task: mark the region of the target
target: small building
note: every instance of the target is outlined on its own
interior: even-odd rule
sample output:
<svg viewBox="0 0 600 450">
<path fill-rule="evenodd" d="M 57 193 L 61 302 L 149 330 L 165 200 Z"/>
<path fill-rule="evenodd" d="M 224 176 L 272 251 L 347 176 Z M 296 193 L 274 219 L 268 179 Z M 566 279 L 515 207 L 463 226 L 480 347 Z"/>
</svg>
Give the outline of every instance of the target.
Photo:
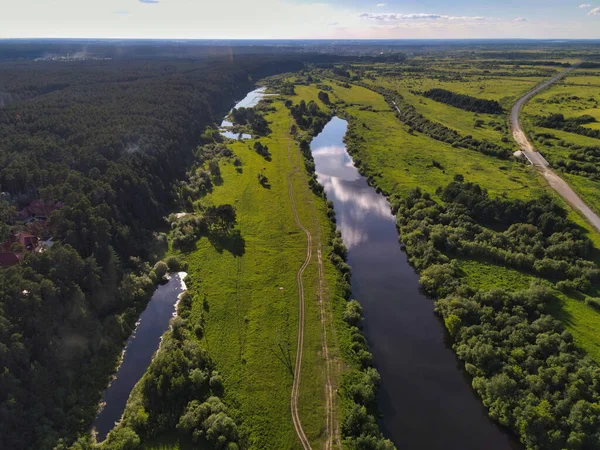
<svg viewBox="0 0 600 450">
<path fill-rule="evenodd" d="M 19 264 L 20 260 L 19 256 L 16 253 L 12 252 L 3 252 L 1 253 L 0 254 L 0 267 L 8 267 Z"/>
</svg>

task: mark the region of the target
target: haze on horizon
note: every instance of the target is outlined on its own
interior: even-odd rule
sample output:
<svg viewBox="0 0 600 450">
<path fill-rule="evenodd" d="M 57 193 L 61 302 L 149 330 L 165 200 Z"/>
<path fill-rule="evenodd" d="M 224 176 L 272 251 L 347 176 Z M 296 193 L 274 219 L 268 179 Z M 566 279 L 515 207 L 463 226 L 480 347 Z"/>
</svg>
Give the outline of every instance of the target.
<svg viewBox="0 0 600 450">
<path fill-rule="evenodd" d="M 0 38 L 146 38 L 169 39 L 432 39 L 459 38 L 600 39 L 600 0 L 457 0 L 451 3 L 443 0 L 379 0 L 382 2 L 362 0 L 333 0 L 317 2 L 305 0 L 231 0 L 225 1 L 177 0 L 0 0 Z"/>
</svg>

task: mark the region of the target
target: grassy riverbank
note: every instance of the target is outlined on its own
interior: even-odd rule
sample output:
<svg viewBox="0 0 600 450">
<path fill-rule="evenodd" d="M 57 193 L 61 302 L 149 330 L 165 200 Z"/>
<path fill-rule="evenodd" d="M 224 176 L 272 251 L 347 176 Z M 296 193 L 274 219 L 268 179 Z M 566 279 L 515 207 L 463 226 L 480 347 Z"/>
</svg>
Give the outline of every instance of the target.
<svg viewBox="0 0 600 450">
<path fill-rule="evenodd" d="M 351 130 L 359 138 L 352 141 L 356 143 L 353 149 L 355 160 L 360 161 L 361 168 L 385 192 L 402 196 L 417 187 L 437 198 L 435 190 L 448 184 L 457 173 L 463 175 L 467 181 L 474 182 L 487 189 L 492 197 L 502 197 L 526 200 L 537 198 L 543 193 L 550 194 L 569 211 L 569 218 L 585 229 L 588 236 L 599 249 L 600 237 L 576 212 L 554 195 L 534 169 L 528 165 L 509 160 L 502 160 L 439 142 L 418 133 L 411 134 L 407 126 L 403 124 L 390 112 L 372 112 L 364 107 L 368 106 L 383 111 L 389 109 L 382 96 L 370 90 L 357 86 L 346 88 L 333 81 L 326 81 L 332 90 L 329 94 L 332 102 L 344 101 L 338 106 L 353 118 Z M 590 306 L 584 304 L 580 296 L 564 294 L 556 291 L 560 301 L 554 310 L 555 315 L 573 335 L 578 345 L 600 363 L 600 313 Z M 473 260 L 468 262 L 466 273 L 466 282 L 474 287 L 518 289 L 529 285 L 533 277 L 513 270 Z M 315 97 L 319 89 L 314 85 L 296 87 L 297 93 L 308 100 Z M 500 91 L 487 97 L 500 100 Z M 470 131 L 457 128 L 463 135 Z"/>
<path fill-rule="evenodd" d="M 248 448 L 298 448 L 299 442 L 293 427 L 290 411 L 290 397 L 298 327 L 298 294 L 296 274 L 306 256 L 306 237 L 295 223 L 288 193 L 288 177 L 296 166 L 303 168 L 291 176 L 294 199 L 301 222 L 313 235 L 313 257 L 304 273 L 305 304 L 304 352 L 299 403 L 301 423 L 312 445 L 320 448 L 324 438 L 325 410 L 325 362 L 322 354 L 320 313 L 317 299 L 319 284 L 316 250 L 321 246 L 323 251 L 325 304 L 329 305 L 327 317 L 329 352 L 333 362 L 333 379 L 335 387 L 339 384 L 342 369 L 339 346 L 340 331 L 333 326 L 334 320 L 340 321 L 345 301 L 338 292 L 337 273 L 329 260 L 331 228 L 327 218 L 325 201 L 310 192 L 298 147 L 289 134 L 291 123 L 289 113 L 280 100 L 272 104 L 277 110 L 265 116 L 271 129 L 269 136 L 260 139 L 261 144 L 268 146 L 271 157 L 268 161 L 253 150 L 254 140 L 232 143 L 230 147 L 242 163 L 239 168 L 230 163 L 221 163 L 221 181 L 200 201 L 205 205 L 233 204 L 237 214 L 236 237 L 230 240 L 212 241 L 207 238 L 200 239 L 191 252 L 177 254 L 188 263 L 189 288 L 194 297 L 190 321 L 204 316 L 204 336 L 201 342 L 211 356 L 223 377 L 226 403 L 234 407 L 242 424 L 241 433 Z M 259 183 L 258 174 L 267 178 L 264 186 Z"/>
</svg>

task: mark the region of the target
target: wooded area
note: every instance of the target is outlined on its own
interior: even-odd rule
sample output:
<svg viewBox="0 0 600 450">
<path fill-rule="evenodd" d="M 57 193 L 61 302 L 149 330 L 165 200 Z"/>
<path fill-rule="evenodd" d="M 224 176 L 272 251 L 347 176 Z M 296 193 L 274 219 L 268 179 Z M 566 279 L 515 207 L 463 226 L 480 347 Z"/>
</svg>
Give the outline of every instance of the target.
<svg viewBox="0 0 600 450">
<path fill-rule="evenodd" d="M 253 80 L 277 71 L 297 70 L 302 64 L 295 60 L 253 56 L 231 59 L 61 62 L 2 62 L 0 76 L 5 106 L 0 109 L 0 184 L 3 195 L 3 239 L 22 230 L 53 238 L 54 245 L 35 251 L 19 248 L 20 263 L 0 271 L 0 364 L 4 368 L 0 376 L 0 448 L 53 448 L 61 437 L 67 443 L 89 426 L 95 414 L 100 395 L 114 369 L 124 341 L 158 280 L 150 266 L 165 249 L 164 235 L 156 234 L 178 195 L 173 183 L 184 176 L 205 127 L 222 117 L 236 97 L 248 90 Z M 17 212 L 38 199 L 55 206 L 48 218 L 28 217 L 25 221 Z"/>
</svg>

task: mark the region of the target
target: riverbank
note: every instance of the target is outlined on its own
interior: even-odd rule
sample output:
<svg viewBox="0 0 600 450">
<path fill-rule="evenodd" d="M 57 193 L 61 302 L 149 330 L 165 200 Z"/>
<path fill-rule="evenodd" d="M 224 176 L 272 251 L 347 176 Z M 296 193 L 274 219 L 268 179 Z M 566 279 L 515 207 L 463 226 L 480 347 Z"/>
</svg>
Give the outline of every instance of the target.
<svg viewBox="0 0 600 450">
<path fill-rule="evenodd" d="M 347 140 L 352 154 L 359 163 L 360 170 L 369 177 L 370 183 L 402 200 L 413 187 L 418 187 L 436 200 L 440 200 L 439 187 L 444 187 L 453 180 L 456 175 L 462 175 L 468 181 L 473 181 L 488 189 L 492 195 L 509 198 L 536 198 L 546 191 L 537 177 L 525 174 L 532 173 L 531 169 L 514 162 L 483 156 L 476 164 L 479 154 L 465 150 L 464 158 L 460 156 L 463 150 L 434 141 L 416 133 L 411 133 L 392 115 L 375 113 L 370 109 L 385 109 L 384 101 L 377 93 L 355 86 L 348 88 L 334 83 L 326 83 L 332 88 L 328 92 L 331 102 L 339 105 L 352 122 Z M 556 299 L 552 304 L 551 311 L 573 335 L 576 343 L 593 357 L 598 358 L 598 345 L 599 315 L 592 307 L 585 305 L 579 296 L 552 290 Z M 492 263 L 493 269 L 489 270 L 490 264 L 480 260 L 467 258 L 457 260 L 461 282 L 477 289 L 491 289 L 509 286 L 509 293 L 528 287 L 535 277 Z M 308 98 L 316 96 L 320 88 L 313 86 L 297 86 L 297 91 Z M 535 189 L 523 189 L 525 182 L 539 186 Z M 568 218 L 577 220 L 579 216 L 570 211 Z M 588 228 L 588 234 L 593 238 L 594 232 Z M 522 185 L 512 190 L 511 185 Z M 517 175 L 520 170 L 523 175 L 522 179 Z M 383 103 L 376 104 L 379 97 Z M 449 183 L 441 182 L 445 177 Z M 429 162 L 426 155 L 431 155 Z"/>
<path fill-rule="evenodd" d="M 238 237 L 235 242 L 215 241 L 203 238 L 196 243 L 192 251 L 178 254 L 188 262 L 189 289 L 194 298 L 189 320 L 198 322 L 200 315 L 204 317 L 203 336 L 200 342 L 207 350 L 223 377 L 224 401 L 236 409 L 244 444 L 265 448 L 297 448 L 298 442 L 293 426 L 289 405 L 298 328 L 298 294 L 295 275 L 306 255 L 306 240 L 303 232 L 296 226 L 288 194 L 287 174 L 292 173 L 296 165 L 302 168 L 290 178 L 300 221 L 313 235 L 313 255 L 304 273 L 305 311 L 304 351 L 299 396 L 299 417 L 309 441 L 315 449 L 326 440 L 323 426 L 326 422 L 325 362 L 322 350 L 320 312 L 318 300 L 319 282 L 317 253 L 320 242 L 323 255 L 323 289 L 326 304 L 334 303 L 326 310 L 330 361 L 334 361 L 332 375 L 335 390 L 339 384 L 340 370 L 339 334 L 333 327 L 332 314 L 341 317 L 341 308 L 345 300 L 339 297 L 337 275 L 328 256 L 331 251 L 327 238 L 332 231 L 327 218 L 325 202 L 310 191 L 298 147 L 289 134 L 290 121 L 289 112 L 281 100 L 272 104 L 276 110 L 266 115 L 272 133 L 258 141 L 269 147 L 270 161 L 253 150 L 254 141 L 235 142 L 229 145 L 242 164 L 237 166 L 223 160 L 220 165 L 221 182 L 202 198 L 203 204 L 232 204 L 236 207 Z M 257 178 L 260 173 L 267 181 L 261 184 Z M 291 142 L 291 160 L 288 158 L 288 146 Z"/>
<path fill-rule="evenodd" d="M 439 449 L 455 448 L 472 449 L 508 449 L 511 445 L 509 437 L 490 421 L 485 410 L 464 379 L 463 373 L 456 365 L 456 359 L 446 342 L 443 326 L 433 312 L 433 305 L 419 290 L 418 277 L 400 249 L 394 217 L 385 196 L 377 193 L 356 170 L 343 142 L 348 124 L 335 116 L 311 145 L 318 177 L 335 209 L 337 226 L 348 249 L 348 262 L 352 268 L 352 294 L 363 306 L 365 335 L 373 351 L 373 361 L 381 376 L 381 384 L 379 388 L 381 421 L 385 435 L 393 440 L 398 448 L 416 448 Z"/>
</svg>

